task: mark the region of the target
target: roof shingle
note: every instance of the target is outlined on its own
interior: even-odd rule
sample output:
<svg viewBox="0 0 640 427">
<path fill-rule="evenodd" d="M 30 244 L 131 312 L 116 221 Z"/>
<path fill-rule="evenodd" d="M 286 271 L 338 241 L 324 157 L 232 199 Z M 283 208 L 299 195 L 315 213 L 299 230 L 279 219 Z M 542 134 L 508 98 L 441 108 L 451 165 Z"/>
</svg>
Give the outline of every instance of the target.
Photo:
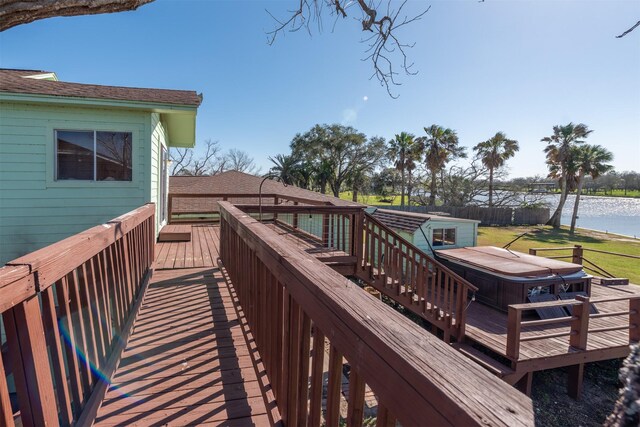
<svg viewBox="0 0 640 427">
<path fill-rule="evenodd" d="M 24 76 L 44 73 L 40 71 L 0 69 L 0 92 L 26 94 L 95 99 L 102 99 L 177 105 L 199 107 L 203 97 L 194 91 L 110 86 L 74 83 L 28 78 Z"/>
</svg>

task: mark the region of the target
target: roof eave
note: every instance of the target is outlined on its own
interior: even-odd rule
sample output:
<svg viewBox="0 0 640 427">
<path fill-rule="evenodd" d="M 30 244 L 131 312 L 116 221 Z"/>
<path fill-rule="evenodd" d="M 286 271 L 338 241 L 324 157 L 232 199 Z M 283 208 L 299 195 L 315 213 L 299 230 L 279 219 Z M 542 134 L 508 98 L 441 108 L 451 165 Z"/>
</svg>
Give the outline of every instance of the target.
<svg viewBox="0 0 640 427">
<path fill-rule="evenodd" d="M 73 105 L 112 108 L 138 109 L 165 114 L 195 113 L 199 105 L 194 105 L 174 104 L 153 102 L 109 99 L 81 97 L 61 96 L 34 94 L 28 94 L 0 91 L 0 100 L 5 101 L 67 105 Z"/>
</svg>

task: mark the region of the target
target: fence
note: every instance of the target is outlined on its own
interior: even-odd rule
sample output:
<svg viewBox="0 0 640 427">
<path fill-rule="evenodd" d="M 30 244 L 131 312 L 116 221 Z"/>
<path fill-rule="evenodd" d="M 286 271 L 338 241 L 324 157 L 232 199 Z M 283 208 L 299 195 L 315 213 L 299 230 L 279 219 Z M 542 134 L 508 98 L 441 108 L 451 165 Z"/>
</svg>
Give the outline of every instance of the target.
<svg viewBox="0 0 640 427">
<path fill-rule="evenodd" d="M 108 222 L 17 259 L 0 269 L 0 311 L 7 340 L 0 353 L 0 426 L 88 425 L 93 419 L 132 325 L 133 314 L 154 257 L 154 204 L 149 204 Z M 14 386 L 16 399 L 10 399 Z"/>
<path fill-rule="evenodd" d="M 520 208 L 486 207 L 470 206 L 462 207 L 440 206 L 404 206 L 406 207 L 379 205 L 374 207 L 386 209 L 401 210 L 418 213 L 448 214 L 453 217 L 458 218 L 477 220 L 481 222 L 481 225 L 532 225 L 545 224 L 549 219 L 551 211 L 547 208 Z"/>
</svg>

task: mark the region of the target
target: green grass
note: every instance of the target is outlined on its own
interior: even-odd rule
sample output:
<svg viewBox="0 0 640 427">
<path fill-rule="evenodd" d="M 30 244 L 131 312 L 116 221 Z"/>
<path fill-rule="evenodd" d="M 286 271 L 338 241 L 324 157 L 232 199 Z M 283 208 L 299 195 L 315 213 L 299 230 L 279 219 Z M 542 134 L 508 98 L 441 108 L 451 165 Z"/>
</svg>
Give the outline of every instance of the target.
<svg viewBox="0 0 640 427">
<path fill-rule="evenodd" d="M 367 195 L 359 194 L 357 202 L 360 203 L 370 205 L 379 205 L 396 206 L 400 206 L 401 196 L 389 196 L 386 201 L 382 196 L 376 195 Z M 350 191 L 340 192 L 340 199 L 352 201 L 352 192 Z M 405 198 L 406 202 L 409 199 Z"/>
<path fill-rule="evenodd" d="M 509 249 L 526 253 L 532 248 L 568 247 L 576 244 L 581 245 L 586 249 L 594 249 L 631 255 L 640 256 L 640 241 L 620 236 L 587 230 L 578 229 L 573 236 L 569 234 L 568 229 L 564 228 L 556 230 L 550 227 L 479 227 L 478 246 L 495 246 L 502 247 L 522 233 L 529 231 L 530 233 L 512 244 Z M 629 278 L 631 283 L 640 284 L 640 260 L 636 259 L 585 251 L 583 257 L 617 277 L 624 277 Z M 571 255 L 571 250 L 541 252 L 546 256 L 556 256 Z M 563 259 L 570 262 L 571 258 Z"/>
</svg>

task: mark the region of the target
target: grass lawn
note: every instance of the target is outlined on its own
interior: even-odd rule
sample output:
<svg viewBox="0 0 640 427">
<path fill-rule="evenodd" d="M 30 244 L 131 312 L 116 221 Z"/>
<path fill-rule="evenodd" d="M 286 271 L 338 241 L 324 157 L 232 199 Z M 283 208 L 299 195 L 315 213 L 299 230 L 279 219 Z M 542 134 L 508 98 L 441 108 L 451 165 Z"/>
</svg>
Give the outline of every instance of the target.
<svg viewBox="0 0 640 427">
<path fill-rule="evenodd" d="M 640 240 L 628 238 L 621 236 L 588 230 L 578 229 L 574 235 L 570 235 L 567 228 L 556 230 L 550 227 L 539 227 L 522 226 L 518 227 L 479 227 L 478 238 L 478 245 L 502 247 L 522 233 L 529 232 L 529 234 L 521 238 L 510 246 L 511 249 L 526 253 L 531 248 L 566 247 L 577 244 L 581 245 L 586 249 L 594 249 L 631 255 L 640 256 Z M 640 260 L 636 259 L 585 251 L 583 257 L 617 277 L 624 277 L 629 278 L 631 283 L 640 284 Z M 570 255 L 571 251 L 550 251 L 542 253 L 548 256 L 555 256 Z"/>
<path fill-rule="evenodd" d="M 389 196 L 388 200 L 384 200 L 382 196 L 376 195 L 367 195 L 359 194 L 357 202 L 368 205 L 381 205 L 396 206 L 400 206 L 401 196 Z M 348 191 L 340 192 L 340 199 L 352 201 L 352 192 Z M 409 200 L 406 197 L 405 200 Z"/>
</svg>

